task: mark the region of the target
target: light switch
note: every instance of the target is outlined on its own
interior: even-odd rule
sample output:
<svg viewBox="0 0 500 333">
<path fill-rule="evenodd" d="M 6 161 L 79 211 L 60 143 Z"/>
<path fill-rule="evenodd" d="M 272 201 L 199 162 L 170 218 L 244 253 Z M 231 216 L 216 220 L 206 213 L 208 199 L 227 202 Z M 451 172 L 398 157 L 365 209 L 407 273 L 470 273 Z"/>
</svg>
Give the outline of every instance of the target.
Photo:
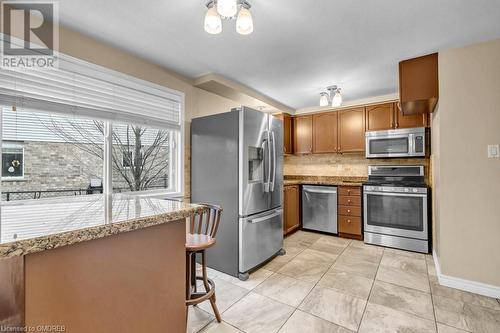
<svg viewBox="0 0 500 333">
<path fill-rule="evenodd" d="M 488 145 L 488 158 L 499 158 L 500 156 L 500 151 L 498 143 L 497 145 Z"/>
</svg>

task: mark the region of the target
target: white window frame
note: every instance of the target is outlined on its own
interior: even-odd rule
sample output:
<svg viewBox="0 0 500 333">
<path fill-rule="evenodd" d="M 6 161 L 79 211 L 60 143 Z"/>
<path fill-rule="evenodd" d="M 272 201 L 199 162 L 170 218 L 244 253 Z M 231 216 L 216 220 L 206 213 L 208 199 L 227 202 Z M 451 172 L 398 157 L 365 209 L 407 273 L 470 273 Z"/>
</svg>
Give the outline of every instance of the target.
<svg viewBox="0 0 500 333">
<path fill-rule="evenodd" d="M 21 181 L 25 180 L 25 149 L 23 144 L 11 142 L 4 142 L 0 140 L 1 144 L 1 154 L 0 163 L 3 163 L 3 151 L 4 148 L 8 148 L 21 149 L 22 151 L 23 160 L 22 167 L 22 176 L 5 176 L 1 175 L 1 180 L 4 181 Z M 2 170 L 3 168 L 3 164 L 2 165 Z"/>
<path fill-rule="evenodd" d="M 171 197 L 184 197 L 185 191 L 184 179 L 185 175 L 184 155 L 185 143 L 185 93 L 148 81 L 97 65 L 63 54 L 59 53 L 60 64 L 66 63 L 69 65 L 74 64 L 88 68 L 89 72 L 91 71 L 98 77 L 109 80 L 111 78 L 114 82 L 125 85 L 129 84 L 133 86 L 140 87 L 145 91 L 149 91 L 153 94 L 155 90 L 161 90 L 176 96 L 179 100 L 180 108 L 179 120 L 180 124 L 180 129 L 173 129 L 165 127 L 169 132 L 171 136 L 170 140 L 169 188 L 167 189 L 160 189 L 140 191 L 121 192 L 138 196 L 159 196 L 168 198 Z M 104 146 L 105 151 L 103 161 L 104 168 L 103 179 L 103 193 L 112 195 L 112 135 L 107 138 L 105 132 L 104 139 Z M 133 124 L 133 121 L 121 117 L 118 113 L 115 120 L 103 119 L 106 128 L 112 129 L 113 122 L 120 123 L 127 122 Z M 78 111 L 63 112 L 55 109 L 54 113 L 72 115 L 76 118 L 94 118 L 92 116 L 79 114 Z M 156 127 L 154 118 L 149 124 L 142 124 L 146 126 Z M 4 179 L 2 176 L 2 180 L 22 180 L 21 178 L 13 177 L 15 179 Z M 2 143 L 1 129 L 0 125 L 0 143 Z M 24 177 L 24 160 L 23 162 L 23 179 Z M 0 113 L 0 124 L 2 120 Z M 72 109 L 70 105 L 68 109 Z M 150 118 L 145 118 L 146 121 Z"/>
<path fill-rule="evenodd" d="M 159 189 L 140 191 L 132 191 L 122 192 L 120 193 L 144 197 L 151 196 L 164 196 L 170 198 L 184 197 L 184 123 L 182 120 L 181 131 L 176 131 L 168 129 L 169 133 L 169 185 L 167 189 Z M 103 188 L 103 193 L 112 193 L 113 182 L 112 173 L 113 165 L 112 157 L 113 142 L 111 134 L 108 139 L 106 136 L 106 130 L 111 131 L 113 130 L 113 123 L 106 120 L 105 124 L 104 147 L 104 170 L 103 174 L 104 182 L 108 185 Z M 183 120 L 183 111 L 181 117 Z M 177 177 L 173 177 L 174 173 Z M 182 143 L 179 145 L 179 140 Z M 184 105 L 182 102 L 182 109 Z M 109 170 L 107 167 L 109 164 Z"/>
</svg>

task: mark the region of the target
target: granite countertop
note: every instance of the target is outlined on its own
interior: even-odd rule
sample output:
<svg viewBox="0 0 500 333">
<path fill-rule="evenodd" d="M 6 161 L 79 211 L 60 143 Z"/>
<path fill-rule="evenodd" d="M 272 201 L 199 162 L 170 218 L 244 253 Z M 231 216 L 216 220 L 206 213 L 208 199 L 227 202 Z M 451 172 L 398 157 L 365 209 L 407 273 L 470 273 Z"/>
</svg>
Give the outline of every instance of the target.
<svg viewBox="0 0 500 333">
<path fill-rule="evenodd" d="M 0 258 L 19 256 L 43 251 L 90 240 L 97 239 L 120 233 L 136 230 L 152 226 L 184 219 L 196 213 L 204 210 L 203 206 L 184 203 L 178 201 L 119 194 L 115 194 L 107 204 L 111 204 L 111 216 L 106 220 L 105 213 L 106 202 L 104 195 L 94 195 L 31 200 L 13 201 L 2 203 L 1 210 L 2 217 L 0 227 Z"/>
<path fill-rule="evenodd" d="M 284 185 L 295 185 L 306 184 L 315 185 L 350 186 L 362 186 L 363 182 L 367 181 L 368 177 L 346 176 L 284 176 Z"/>
</svg>

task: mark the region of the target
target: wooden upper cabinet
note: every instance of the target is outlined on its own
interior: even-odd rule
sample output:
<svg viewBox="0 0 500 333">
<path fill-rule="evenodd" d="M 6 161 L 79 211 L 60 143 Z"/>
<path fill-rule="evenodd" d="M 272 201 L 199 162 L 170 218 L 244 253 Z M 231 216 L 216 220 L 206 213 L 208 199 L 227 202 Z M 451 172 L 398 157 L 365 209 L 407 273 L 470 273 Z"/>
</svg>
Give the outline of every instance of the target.
<svg viewBox="0 0 500 333">
<path fill-rule="evenodd" d="M 284 124 L 284 153 L 287 154 L 293 154 L 293 120 L 292 116 L 288 114 L 284 114 L 283 120 Z"/>
<path fill-rule="evenodd" d="M 438 101 L 439 93 L 438 68 L 438 53 L 432 54 L 412 59 L 404 60 L 399 63 L 399 81 L 400 99 L 402 111 L 404 115 L 427 113 L 432 113 Z"/>
<path fill-rule="evenodd" d="M 429 125 L 428 119 L 430 115 L 426 113 L 418 114 L 404 115 L 397 103 L 394 103 L 395 123 L 395 128 L 403 128 L 426 127 L 430 126 Z"/>
<path fill-rule="evenodd" d="M 312 115 L 308 115 L 304 116 L 298 116 L 294 118 L 293 125 L 294 130 L 293 133 L 293 140 L 294 152 L 298 154 L 307 154 L 312 153 L 313 130 L 313 126 Z"/>
<path fill-rule="evenodd" d="M 366 107 L 366 131 L 381 130 L 385 130 L 401 128 L 405 128 L 424 127 L 429 126 L 428 118 L 428 114 L 418 114 L 404 115 L 397 103 L 387 103 Z"/>
<path fill-rule="evenodd" d="M 355 109 L 350 109 L 338 111 L 339 148 L 338 152 L 361 152 L 365 150 L 365 108 L 353 108 Z"/>
<path fill-rule="evenodd" d="M 394 103 L 389 103 L 385 104 L 382 104 L 371 106 L 366 107 L 366 131 L 385 130 L 394 128 L 395 121 L 394 120 Z"/>
<path fill-rule="evenodd" d="M 292 116 L 286 113 L 281 113 L 279 114 L 275 114 L 274 117 L 275 117 L 282 120 L 283 122 L 283 140 L 284 138 L 283 146 L 283 150 L 284 154 L 293 154 L 293 126 L 292 124 L 293 120 Z"/>
<path fill-rule="evenodd" d="M 332 153 L 337 152 L 338 146 L 337 142 L 338 137 L 337 122 L 337 112 L 330 112 L 326 113 L 317 114 L 313 115 L 313 153 Z"/>
</svg>

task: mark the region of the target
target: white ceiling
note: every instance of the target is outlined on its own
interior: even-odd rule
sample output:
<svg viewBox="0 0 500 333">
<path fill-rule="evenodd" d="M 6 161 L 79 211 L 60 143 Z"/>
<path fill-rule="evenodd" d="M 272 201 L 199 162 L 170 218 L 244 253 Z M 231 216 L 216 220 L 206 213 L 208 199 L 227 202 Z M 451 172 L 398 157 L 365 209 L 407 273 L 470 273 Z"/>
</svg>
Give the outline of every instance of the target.
<svg viewBox="0 0 500 333">
<path fill-rule="evenodd" d="M 442 50 L 500 37 L 500 1 L 494 0 L 251 0 L 255 28 L 253 35 L 241 36 L 235 32 L 234 21 L 224 21 L 224 31 L 219 35 L 209 35 L 203 31 L 203 22 L 205 11 L 204 0 L 154 0 L 144 1 L 122 0 L 62 0 L 60 4 L 60 22 L 64 25 L 193 78 L 212 72 L 246 85 L 292 108 L 302 108 L 317 105 L 320 91 L 330 84 L 342 86 L 345 101 L 397 92 L 397 64 L 401 60 Z"/>
</svg>

